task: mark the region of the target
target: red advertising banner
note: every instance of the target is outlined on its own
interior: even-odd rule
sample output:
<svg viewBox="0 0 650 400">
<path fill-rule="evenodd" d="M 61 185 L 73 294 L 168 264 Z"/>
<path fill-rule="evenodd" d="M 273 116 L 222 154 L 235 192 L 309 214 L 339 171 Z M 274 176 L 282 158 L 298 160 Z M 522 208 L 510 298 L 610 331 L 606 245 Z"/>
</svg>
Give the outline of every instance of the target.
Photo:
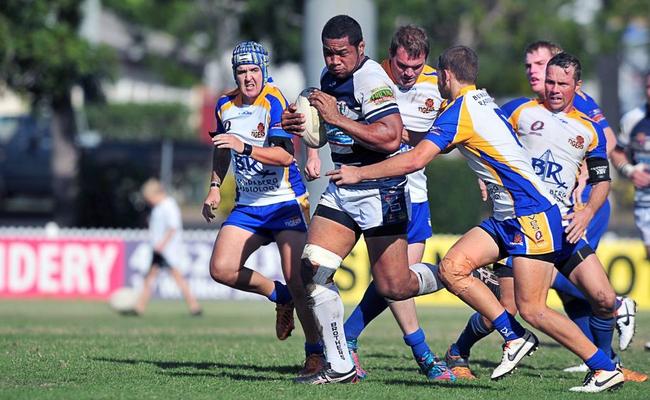
<svg viewBox="0 0 650 400">
<path fill-rule="evenodd" d="M 110 238 L 73 238 L 69 237 L 58 239 L 32 237 L 28 238 L 14 237 L 0 237 L 0 297 L 40 297 L 105 299 L 115 290 L 124 285 L 124 240 Z"/>
</svg>

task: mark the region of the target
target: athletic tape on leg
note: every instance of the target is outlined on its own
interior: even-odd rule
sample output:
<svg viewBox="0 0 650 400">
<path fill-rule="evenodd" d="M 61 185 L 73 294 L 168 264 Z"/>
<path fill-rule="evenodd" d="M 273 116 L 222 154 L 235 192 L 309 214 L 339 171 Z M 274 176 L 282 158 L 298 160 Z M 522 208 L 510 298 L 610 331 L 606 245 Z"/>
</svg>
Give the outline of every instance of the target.
<svg viewBox="0 0 650 400">
<path fill-rule="evenodd" d="M 421 295 L 428 294 L 436 292 L 444 287 L 439 277 L 438 266 L 433 264 L 423 263 L 417 263 L 408 267 L 417 275 L 419 285 L 418 296 Z"/>
<path fill-rule="evenodd" d="M 336 254 L 317 245 L 311 244 L 306 244 L 303 251 L 302 259 L 307 259 L 312 265 L 317 266 L 316 270 L 314 273 L 313 280 L 315 284 L 326 285 L 330 279 L 334 274 L 342 262 L 342 258 Z"/>
</svg>

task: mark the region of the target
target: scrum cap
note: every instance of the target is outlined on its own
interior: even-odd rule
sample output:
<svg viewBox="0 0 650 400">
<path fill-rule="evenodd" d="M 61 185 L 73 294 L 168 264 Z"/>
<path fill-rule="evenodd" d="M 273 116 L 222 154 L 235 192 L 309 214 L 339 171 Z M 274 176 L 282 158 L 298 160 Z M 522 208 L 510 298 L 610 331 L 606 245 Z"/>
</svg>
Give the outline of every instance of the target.
<svg viewBox="0 0 650 400">
<path fill-rule="evenodd" d="M 268 81 L 268 75 L 269 53 L 262 45 L 254 41 L 245 41 L 240 43 L 234 48 L 231 61 L 234 75 L 236 75 L 236 67 L 243 65 L 248 65 L 253 64 L 259 66 L 262 72 L 264 84 Z"/>
</svg>

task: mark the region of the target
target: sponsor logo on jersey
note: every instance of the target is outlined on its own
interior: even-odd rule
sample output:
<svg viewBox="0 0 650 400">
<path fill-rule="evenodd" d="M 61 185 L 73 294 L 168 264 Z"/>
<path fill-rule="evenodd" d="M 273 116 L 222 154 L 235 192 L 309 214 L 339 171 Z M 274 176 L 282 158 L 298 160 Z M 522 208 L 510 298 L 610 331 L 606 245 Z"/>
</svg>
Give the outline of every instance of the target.
<svg viewBox="0 0 650 400">
<path fill-rule="evenodd" d="M 435 105 L 434 101 L 432 98 L 428 98 L 425 102 L 424 106 L 417 107 L 419 108 L 417 109 L 422 113 L 427 114 L 432 112 L 435 111 L 434 105 Z"/>
<path fill-rule="evenodd" d="M 377 88 L 371 91 L 371 95 L 370 96 L 369 101 L 376 105 L 382 104 L 390 101 L 394 101 L 395 97 L 392 89 L 387 86 Z"/>
<path fill-rule="evenodd" d="M 523 238 L 521 234 L 520 233 L 516 233 L 513 238 L 513 240 L 511 243 L 511 245 L 523 245 Z"/>
<path fill-rule="evenodd" d="M 302 219 L 301 218 L 296 216 L 289 219 L 285 220 L 284 225 L 287 227 L 294 227 L 300 225 L 300 224 L 302 221 Z"/>
<path fill-rule="evenodd" d="M 568 139 L 569 144 L 571 144 L 574 148 L 579 149 L 583 149 L 584 147 L 584 138 L 580 135 L 578 135 L 575 139 L 571 138 Z"/>
<path fill-rule="evenodd" d="M 542 130 L 544 127 L 544 122 L 538 120 L 533 123 L 530 128 L 531 132 L 531 134 L 535 134 L 541 136 L 541 133 L 537 132 L 538 131 Z"/>
<path fill-rule="evenodd" d="M 545 182 L 555 184 L 559 188 L 568 188 L 566 183 L 562 179 L 561 172 L 563 168 L 561 164 L 556 163 L 553 155 L 550 149 L 549 149 L 538 158 L 532 157 L 532 163 L 535 173 Z"/>
<path fill-rule="evenodd" d="M 228 121 L 224 121 L 223 124 L 224 129 L 227 133 L 230 130 L 231 126 L 231 121 L 227 120 Z"/>
<path fill-rule="evenodd" d="M 258 123 L 256 130 L 254 130 L 251 132 L 251 136 L 255 138 L 261 138 L 265 136 L 265 127 L 263 123 Z"/>
</svg>

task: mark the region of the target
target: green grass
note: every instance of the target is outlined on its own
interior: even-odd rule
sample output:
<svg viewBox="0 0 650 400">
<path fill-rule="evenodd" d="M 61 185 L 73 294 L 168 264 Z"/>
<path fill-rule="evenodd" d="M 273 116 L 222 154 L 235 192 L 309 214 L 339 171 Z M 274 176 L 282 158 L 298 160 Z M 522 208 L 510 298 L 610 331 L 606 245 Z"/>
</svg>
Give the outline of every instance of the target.
<svg viewBox="0 0 650 400">
<path fill-rule="evenodd" d="M 489 374 L 500 359 L 500 338 L 495 334 L 478 344 L 472 354 L 473 367 L 480 380 L 453 384 L 433 384 L 416 372 L 416 366 L 401 338 L 401 334 L 389 313 L 383 315 L 369 327 L 360 340 L 360 357 L 370 376 L 359 385 L 301 386 L 291 382 L 303 359 L 302 336 L 298 331 L 284 343 L 274 337 L 274 312 L 271 304 L 262 302 L 215 302 L 205 304 L 205 315 L 200 318 L 190 317 L 180 302 L 154 302 L 144 317 L 119 317 L 101 303 L 42 301 L 1 301 L 0 306 L 0 399 L 122 399 L 223 399 L 242 398 L 263 400 L 290 399 L 468 399 L 527 398 L 544 399 L 585 398 L 585 395 L 569 393 L 568 388 L 581 382 L 583 374 L 562 374 L 561 368 L 578 363 L 574 356 L 541 334 L 542 346 L 532 358 L 527 358 L 515 374 L 497 382 L 490 381 Z M 441 354 L 465 324 L 470 309 L 422 307 L 418 310 L 431 347 Z M 631 349 L 622 354 L 627 367 L 650 372 L 650 353 L 642 350 L 643 343 L 650 340 L 650 312 L 639 314 L 637 335 Z M 619 392 L 606 394 L 608 399 L 650 399 L 650 383 L 627 383 Z"/>
</svg>

